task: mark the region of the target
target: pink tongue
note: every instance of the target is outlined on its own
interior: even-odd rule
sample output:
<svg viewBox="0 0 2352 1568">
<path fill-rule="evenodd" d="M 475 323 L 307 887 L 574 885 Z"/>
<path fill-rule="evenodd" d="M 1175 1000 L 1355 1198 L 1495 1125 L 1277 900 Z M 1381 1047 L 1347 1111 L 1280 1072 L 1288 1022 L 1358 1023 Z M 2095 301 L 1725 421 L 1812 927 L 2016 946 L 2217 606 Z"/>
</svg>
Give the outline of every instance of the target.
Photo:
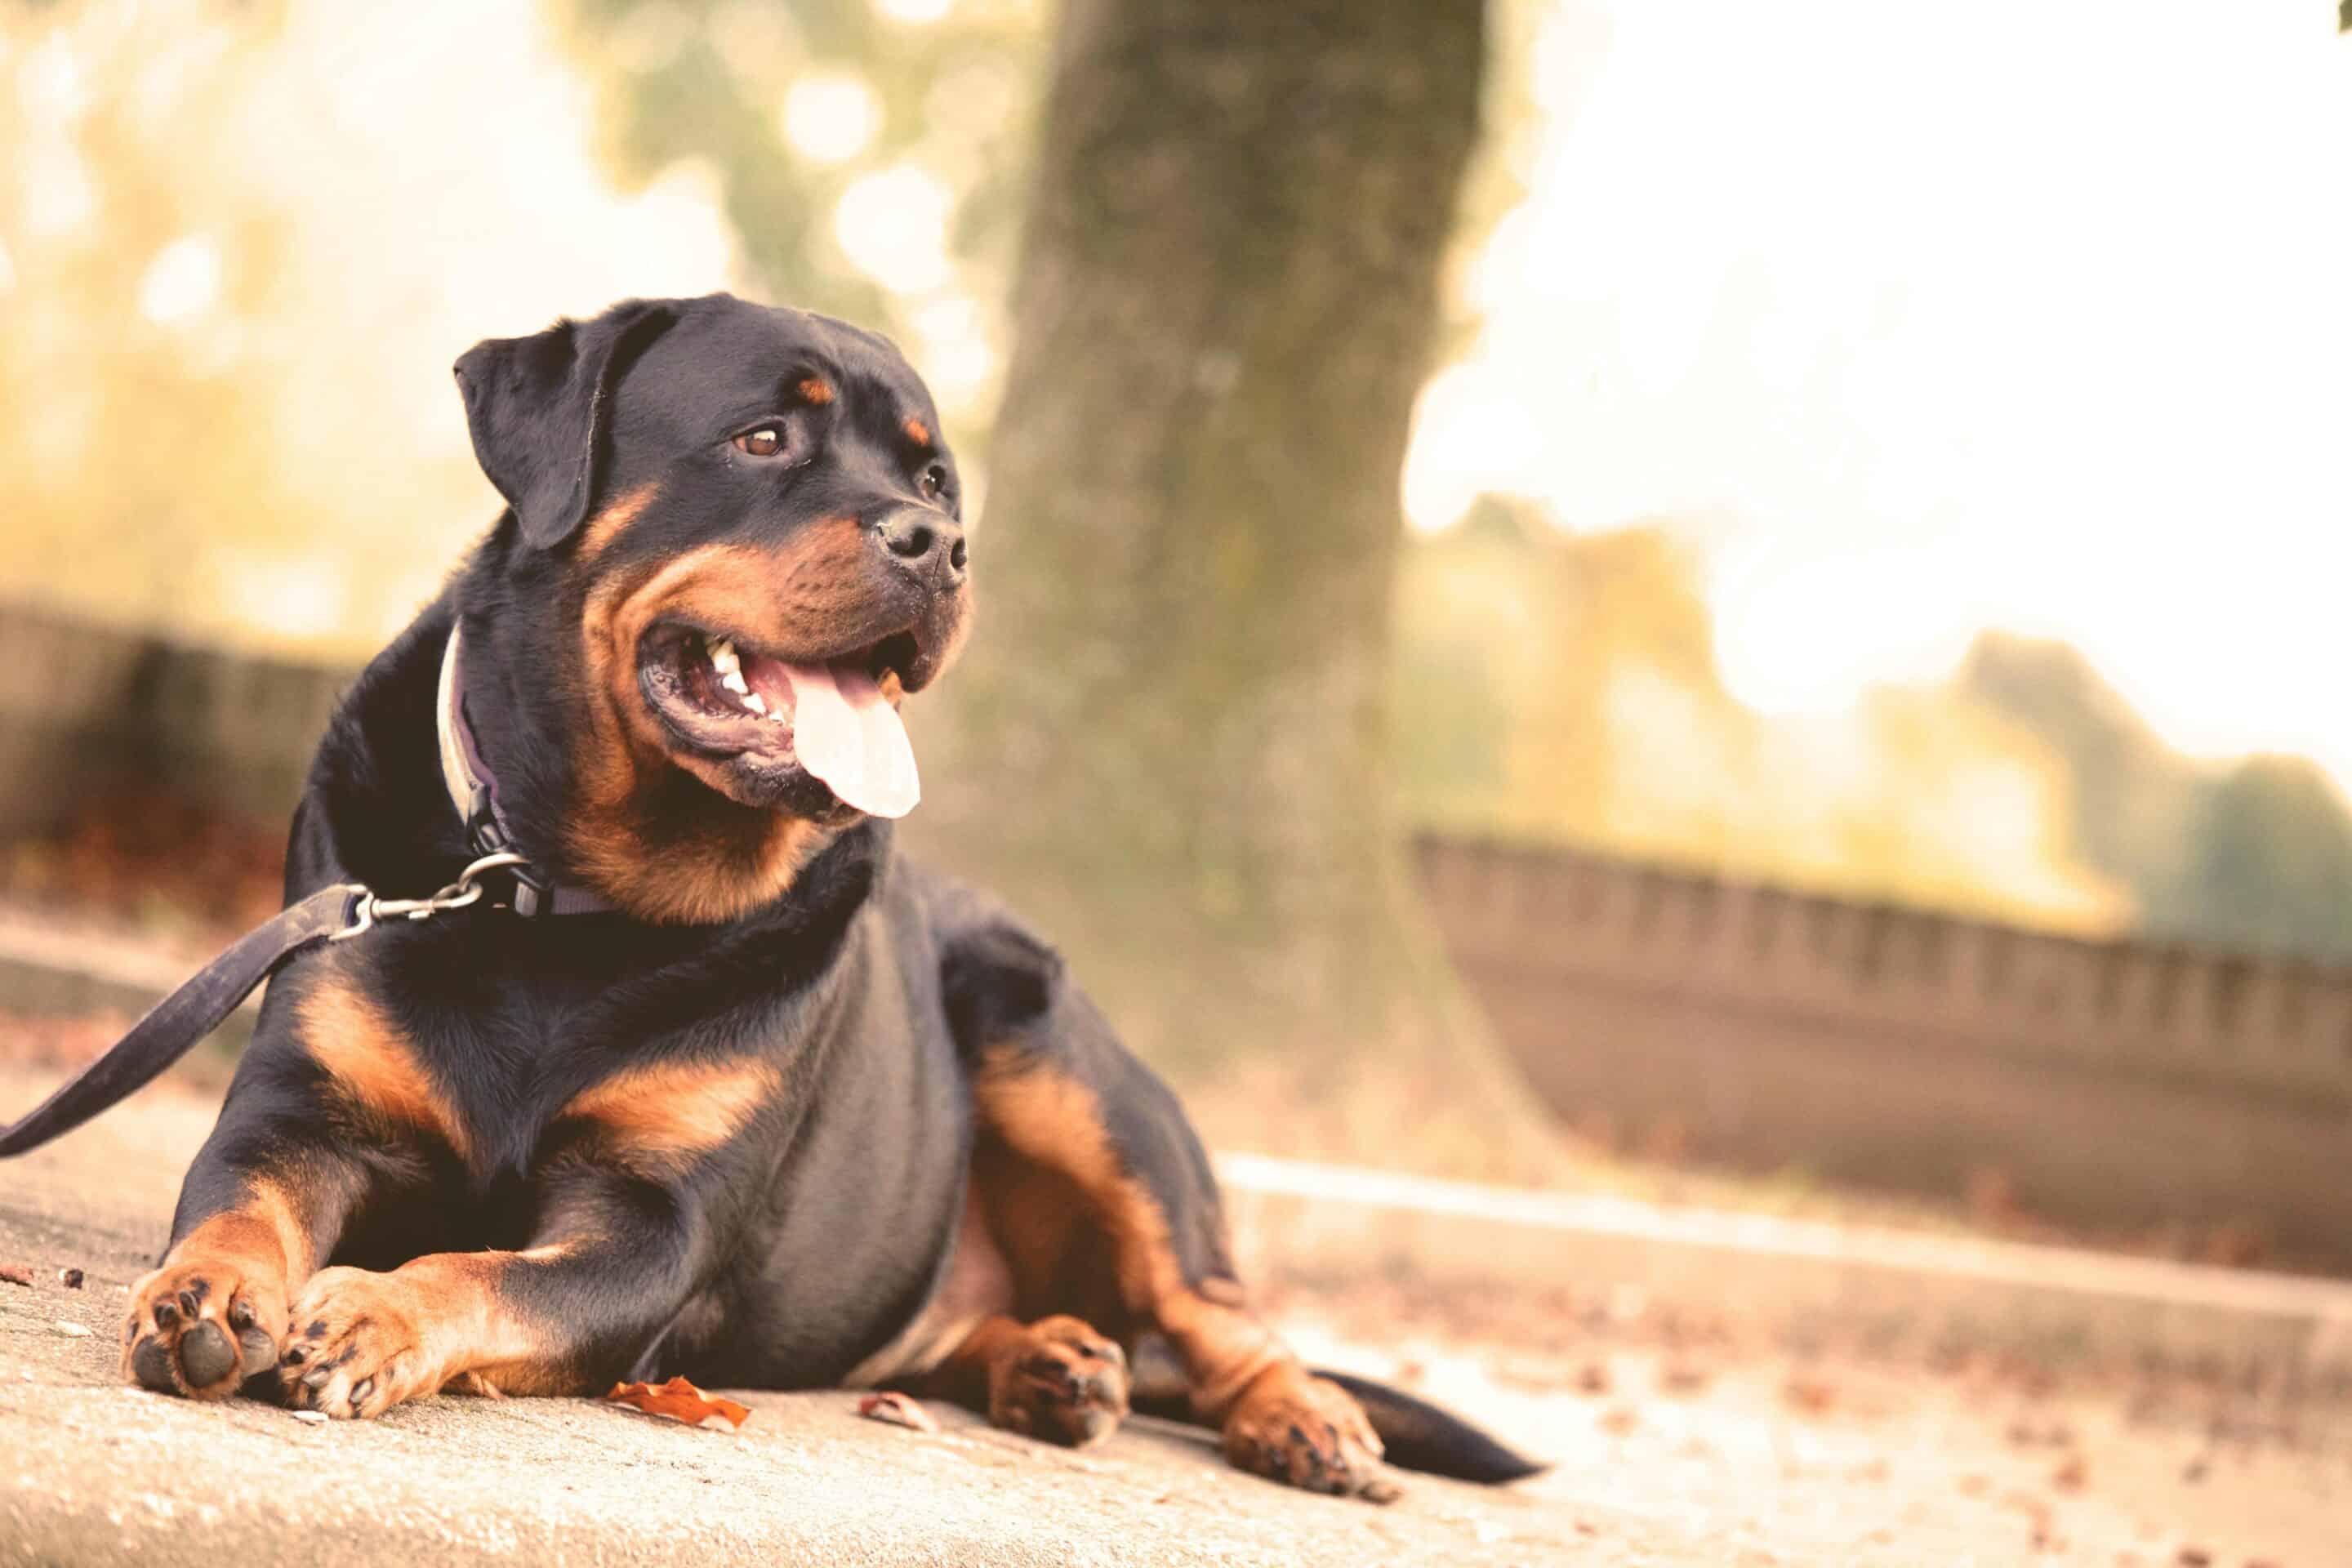
<svg viewBox="0 0 2352 1568">
<path fill-rule="evenodd" d="M 912 749 L 898 712 L 884 699 L 877 684 L 863 672 L 847 667 L 784 664 L 794 699 L 793 747 L 802 767 L 824 783 L 844 803 L 870 815 L 895 818 L 905 816 L 919 800 L 919 785 Z"/>
</svg>

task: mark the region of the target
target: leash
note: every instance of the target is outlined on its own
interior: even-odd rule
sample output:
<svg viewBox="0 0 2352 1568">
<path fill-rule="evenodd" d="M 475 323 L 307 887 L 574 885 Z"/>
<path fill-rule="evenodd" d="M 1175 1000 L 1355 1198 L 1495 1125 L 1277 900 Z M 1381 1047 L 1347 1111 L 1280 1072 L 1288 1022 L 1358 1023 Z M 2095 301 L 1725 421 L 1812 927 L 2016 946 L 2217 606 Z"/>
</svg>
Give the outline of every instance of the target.
<svg viewBox="0 0 2352 1568">
<path fill-rule="evenodd" d="M 458 634 L 453 629 L 440 666 L 436 721 L 446 784 L 465 824 L 475 857 L 450 884 L 422 899 L 383 899 L 362 883 L 338 883 L 309 895 L 243 936 L 149 1011 L 116 1044 L 30 1112 L 0 1130 L 0 1158 L 27 1152 L 88 1121 L 152 1081 L 212 1032 L 264 981 L 292 960 L 320 945 L 359 939 L 383 924 L 425 919 L 475 906 L 507 909 L 523 919 L 604 912 L 616 907 L 589 889 L 556 885 L 517 849 L 497 802 L 495 779 L 482 760 L 463 710 Z M 510 902 L 484 905 L 486 875 L 504 873 L 515 884 Z"/>
</svg>

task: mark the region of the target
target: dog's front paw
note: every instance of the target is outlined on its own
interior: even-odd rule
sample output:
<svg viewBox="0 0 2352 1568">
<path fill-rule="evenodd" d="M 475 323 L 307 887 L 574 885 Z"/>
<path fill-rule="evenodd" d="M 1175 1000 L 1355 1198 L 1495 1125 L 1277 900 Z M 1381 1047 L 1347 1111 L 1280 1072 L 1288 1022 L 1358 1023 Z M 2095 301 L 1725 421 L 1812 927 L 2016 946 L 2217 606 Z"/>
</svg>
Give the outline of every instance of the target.
<svg viewBox="0 0 2352 1568">
<path fill-rule="evenodd" d="M 1084 1447 L 1110 1436 L 1129 1410 L 1125 1352 L 1077 1318 L 1061 1316 L 1039 1320 L 1006 1340 L 989 1363 L 989 1416 L 994 1426 L 1071 1447 Z"/>
<path fill-rule="evenodd" d="M 1336 1384 L 1290 1364 L 1279 1364 L 1260 1374 L 1229 1412 L 1223 1431 L 1223 1448 L 1229 1461 L 1240 1468 L 1305 1489 L 1382 1502 L 1391 1501 L 1400 1493 L 1381 1464 L 1382 1444 L 1356 1399 Z"/>
<path fill-rule="evenodd" d="M 284 1281 L 240 1260 L 195 1258 L 159 1268 L 133 1285 L 122 1333 L 123 1377 L 151 1390 L 201 1399 L 223 1399 L 236 1393 L 247 1379 L 277 1364 L 279 1331 L 286 1321 Z"/>
<path fill-rule="evenodd" d="M 410 1398 L 436 1393 L 450 1376 L 431 1340 L 432 1305 L 422 1287 L 397 1275 L 337 1266 L 314 1275 L 292 1309 L 289 1338 L 278 1364 L 289 1405 L 340 1418 L 371 1418 Z"/>
</svg>

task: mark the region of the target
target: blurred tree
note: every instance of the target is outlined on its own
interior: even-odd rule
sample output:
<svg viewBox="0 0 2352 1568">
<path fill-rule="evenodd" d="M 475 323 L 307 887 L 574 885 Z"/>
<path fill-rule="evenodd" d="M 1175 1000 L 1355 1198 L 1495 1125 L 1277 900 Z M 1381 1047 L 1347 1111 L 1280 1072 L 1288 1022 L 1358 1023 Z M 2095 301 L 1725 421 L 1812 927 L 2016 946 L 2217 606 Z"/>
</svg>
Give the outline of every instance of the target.
<svg viewBox="0 0 2352 1568">
<path fill-rule="evenodd" d="M 2073 782 L 2070 834 L 2076 850 L 2094 870 L 2134 890 L 2145 901 L 2150 891 L 2179 878 L 2199 784 L 2193 767 L 2169 747 L 2071 644 L 1989 632 L 1976 638 L 1956 681 L 1962 693 L 1984 702 L 2034 736 L 2058 759 Z"/>
<path fill-rule="evenodd" d="M 2150 896 L 2145 918 L 2151 931 L 2245 948 L 2330 958 L 2352 954 L 2352 815 L 2325 769 L 2303 758 L 2266 756 L 2245 760 L 2201 793 L 2182 875 Z"/>
<path fill-rule="evenodd" d="M 1978 641 L 1960 676 L 1959 686 L 2042 740 L 2074 781 L 2073 841 L 2095 870 L 2118 883 L 2137 902 L 2140 926 L 2153 936 L 2326 957 L 2352 957 L 2352 812 L 2323 768 L 2302 758 L 2255 757 L 2220 773 L 2170 748 L 2070 645 L 1989 634 Z"/>
<path fill-rule="evenodd" d="M 1402 521 L 1398 485 L 1410 417 L 1441 322 L 1439 282 L 1479 121 L 1484 0 L 1070 0 L 1063 11 L 1013 307 L 1014 350 L 995 437 L 986 522 L 976 549 L 984 625 L 948 698 L 954 735 L 915 835 L 948 860 L 1008 889 L 1056 936 L 1146 1054 L 1202 1089 L 1250 1081 L 1249 1099 L 1323 1120 L 1285 1133 L 1364 1155 L 1452 1115 L 1462 1153 L 1492 1165 L 1528 1152 L 1531 1118 L 1421 922 L 1387 790 L 1390 605 Z M 1380 1084 L 1358 1097 L 1348 1087 L 1376 1062 Z"/>
</svg>

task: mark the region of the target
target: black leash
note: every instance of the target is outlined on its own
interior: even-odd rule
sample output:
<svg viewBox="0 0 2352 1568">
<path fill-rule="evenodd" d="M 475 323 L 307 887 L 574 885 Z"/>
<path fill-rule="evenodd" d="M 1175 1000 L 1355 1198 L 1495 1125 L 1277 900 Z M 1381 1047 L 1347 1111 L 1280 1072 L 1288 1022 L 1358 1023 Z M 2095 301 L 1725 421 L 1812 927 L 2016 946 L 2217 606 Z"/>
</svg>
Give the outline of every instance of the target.
<svg viewBox="0 0 2352 1568">
<path fill-rule="evenodd" d="M 299 900 L 241 938 L 148 1012 L 121 1040 L 30 1112 L 0 1131 L 0 1158 L 26 1152 L 75 1129 L 146 1085 L 205 1038 L 268 977 L 294 958 L 320 944 L 357 938 L 392 920 L 419 920 L 478 903 L 484 895 L 483 874 L 526 864 L 520 855 L 503 853 L 483 857 L 467 867 L 457 880 L 425 900 L 383 900 L 360 883 L 336 884 Z"/>
<path fill-rule="evenodd" d="M 32 1111 L 0 1131 L 0 1158 L 26 1152 L 73 1130 L 146 1085 L 205 1038 L 268 977 L 297 956 L 322 943 L 354 939 L 394 919 L 420 920 L 481 902 L 486 874 L 502 872 L 514 882 L 509 902 L 493 905 L 524 918 L 609 912 L 614 906 L 590 889 L 557 885 L 516 849 L 498 802 L 496 783 L 474 740 L 464 709 L 458 635 L 453 630 L 440 668 L 436 720 L 445 780 L 477 857 L 452 883 L 423 900 L 383 900 L 362 884 L 336 884 L 299 900 L 241 938 L 147 1013 L 121 1039 Z"/>
</svg>

